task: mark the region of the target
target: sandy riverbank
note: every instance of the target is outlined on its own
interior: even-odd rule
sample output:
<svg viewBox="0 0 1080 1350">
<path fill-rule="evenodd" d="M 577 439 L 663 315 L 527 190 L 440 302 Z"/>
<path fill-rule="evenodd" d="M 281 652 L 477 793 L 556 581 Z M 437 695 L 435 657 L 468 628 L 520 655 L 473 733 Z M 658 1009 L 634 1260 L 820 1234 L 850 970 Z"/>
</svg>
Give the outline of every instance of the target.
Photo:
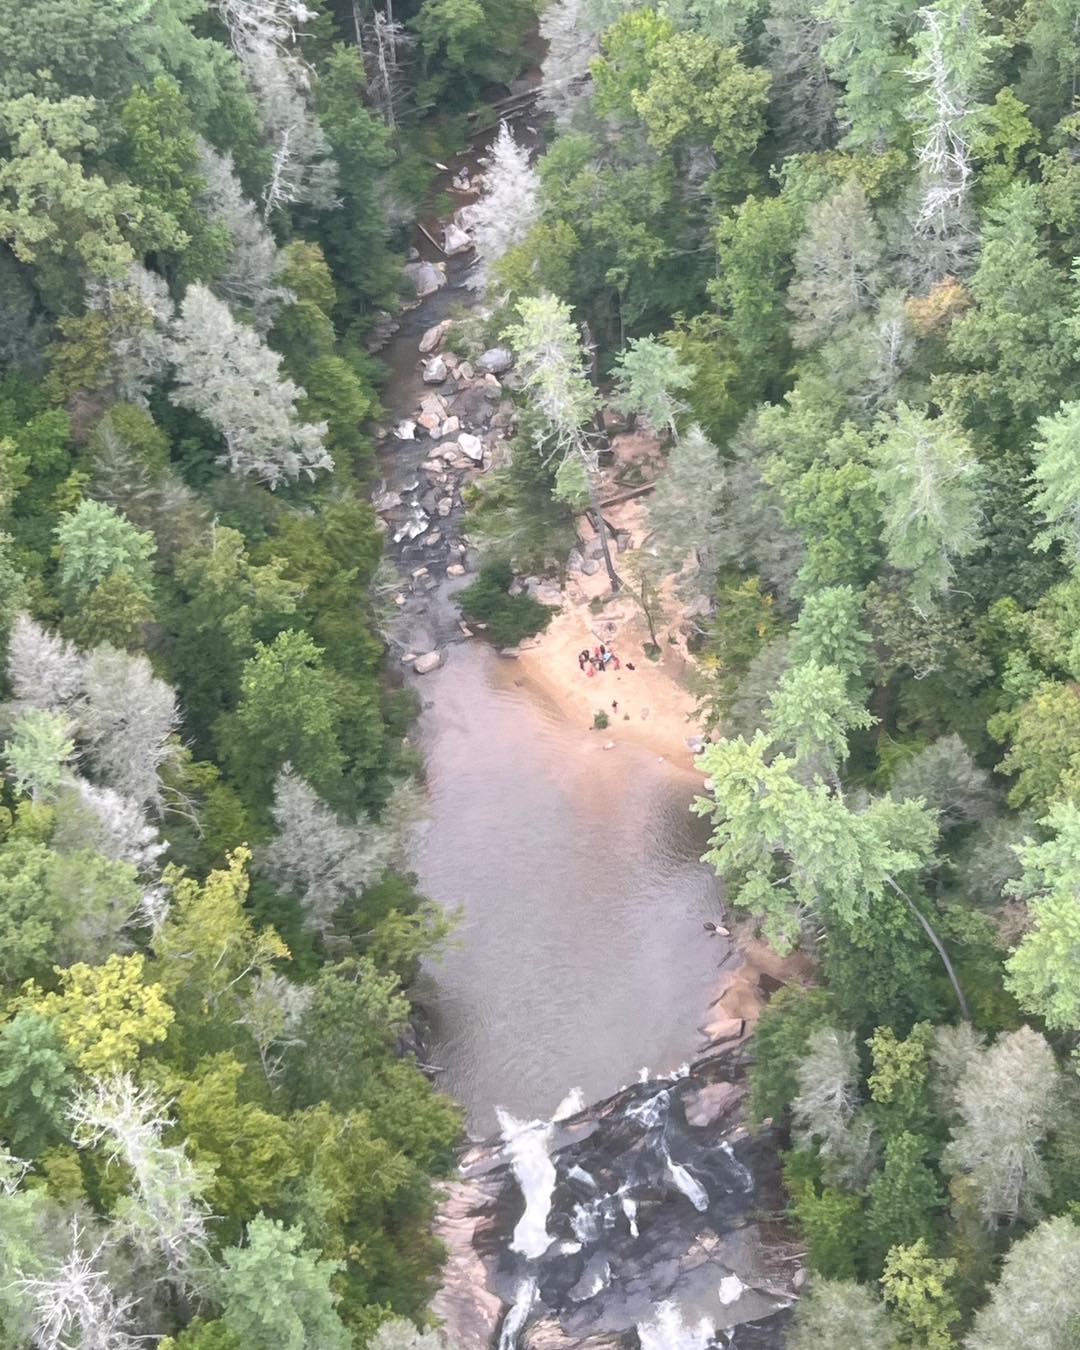
<svg viewBox="0 0 1080 1350">
<path fill-rule="evenodd" d="M 694 701 L 684 683 L 685 664 L 675 651 L 654 663 L 643 652 L 649 636 L 643 622 L 631 612 L 631 602 L 613 602 L 599 616 L 573 595 L 573 582 L 563 610 L 535 646 L 521 651 L 518 660 L 522 675 L 562 711 L 566 718 L 588 731 L 599 747 L 629 743 L 642 746 L 687 772 L 692 772 L 694 753 L 686 742 L 697 734 L 694 718 Z M 588 677 L 579 670 L 577 655 L 584 647 L 591 650 L 602 641 L 618 653 L 623 668 Z M 591 731 L 596 712 L 607 713 L 608 728 Z M 583 748 L 594 748 L 589 740 Z"/>
<path fill-rule="evenodd" d="M 564 587 L 561 610 L 544 633 L 523 645 L 518 659 L 522 675 L 584 730 L 591 730 L 596 712 L 607 713 L 608 728 L 590 733 L 600 745 L 629 743 L 645 747 L 686 772 L 693 772 L 694 751 L 689 744 L 701 735 L 690 686 L 693 661 L 687 650 L 684 614 L 670 584 L 664 587 L 663 599 L 652 615 L 662 654 L 654 661 L 645 654 L 651 637 L 643 610 L 626 588 L 614 597 L 604 568 L 592 574 L 570 572 Z M 644 498 L 637 498 L 604 508 L 605 520 L 628 540 L 628 551 L 615 557 L 616 571 L 627 572 L 626 554 L 640 547 L 649 532 Z M 616 468 L 624 470 L 635 461 L 648 479 L 658 470 L 659 449 L 654 439 L 640 434 L 615 437 Z M 618 654 L 622 668 L 589 677 L 578 668 L 578 653 L 603 643 Z M 578 521 L 578 532 L 586 553 L 594 535 L 587 519 Z M 608 475 L 607 490 L 618 491 L 613 475 Z"/>
</svg>

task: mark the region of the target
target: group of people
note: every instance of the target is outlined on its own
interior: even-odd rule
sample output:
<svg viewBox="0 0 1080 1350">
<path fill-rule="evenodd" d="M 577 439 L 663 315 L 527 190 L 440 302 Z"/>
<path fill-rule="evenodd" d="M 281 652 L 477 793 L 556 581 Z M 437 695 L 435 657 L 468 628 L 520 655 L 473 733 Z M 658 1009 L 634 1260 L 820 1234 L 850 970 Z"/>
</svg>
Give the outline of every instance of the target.
<svg viewBox="0 0 1080 1350">
<path fill-rule="evenodd" d="M 600 644 L 590 653 L 587 647 L 578 654 L 579 668 L 588 678 L 601 673 L 610 667 L 617 671 L 621 669 L 621 663 L 619 657 L 609 648 L 604 644 Z M 634 668 L 628 665 L 628 669 Z"/>
</svg>

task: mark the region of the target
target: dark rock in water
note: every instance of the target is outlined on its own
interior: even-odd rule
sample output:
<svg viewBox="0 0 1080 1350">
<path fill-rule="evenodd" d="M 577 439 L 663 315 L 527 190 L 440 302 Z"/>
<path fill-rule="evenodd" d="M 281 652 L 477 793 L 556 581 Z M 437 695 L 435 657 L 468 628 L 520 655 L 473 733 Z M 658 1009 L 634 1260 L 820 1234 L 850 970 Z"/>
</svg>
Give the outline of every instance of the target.
<svg viewBox="0 0 1080 1350">
<path fill-rule="evenodd" d="M 480 1350 L 636 1350 L 641 1345 L 668 1345 L 650 1326 L 686 1331 L 670 1344 L 701 1350 L 713 1345 L 749 1350 L 779 1350 L 790 1305 L 798 1298 L 793 1280 L 799 1269 L 786 1230 L 757 1216 L 780 1208 L 775 1145 L 767 1133 L 752 1138 L 737 1114 L 744 1091 L 744 1050 L 740 1048 L 701 1061 L 684 1075 L 637 1084 L 586 1110 L 553 1122 L 522 1123 L 502 1116 L 503 1136 L 469 1150 L 436 1222 L 436 1231 L 452 1249 L 445 1281 L 433 1305 L 453 1345 Z M 454 1282 L 466 1271 L 483 1286 L 467 1296 Z M 501 1318 L 480 1295 L 491 1293 L 501 1299 Z M 483 1303 L 481 1322 L 459 1323 L 464 1306 L 477 1318 Z M 697 1334 L 703 1324 L 713 1335 Z"/>
<path fill-rule="evenodd" d="M 378 311 L 367 340 L 367 349 L 372 352 L 380 351 L 398 330 L 400 326 L 399 320 L 387 311 Z"/>
</svg>

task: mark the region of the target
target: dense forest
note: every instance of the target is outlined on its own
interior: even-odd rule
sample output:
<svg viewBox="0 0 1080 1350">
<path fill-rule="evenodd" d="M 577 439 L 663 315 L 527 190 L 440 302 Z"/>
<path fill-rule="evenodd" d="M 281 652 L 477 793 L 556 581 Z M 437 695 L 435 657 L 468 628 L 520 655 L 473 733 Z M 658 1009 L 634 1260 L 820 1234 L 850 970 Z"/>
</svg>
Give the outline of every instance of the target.
<svg viewBox="0 0 1080 1350">
<path fill-rule="evenodd" d="M 427 0 L 390 20 L 360 4 L 339 13 L 289 0 L 22 0 L 3 6 L 0 48 L 0 619 L 4 652 L 0 874 L 0 1346 L 116 1349 L 154 1343 L 185 1350 L 330 1350 L 398 1339 L 423 1315 L 439 1253 L 429 1234 L 433 1177 L 451 1164 L 460 1118 L 410 1056 L 408 986 L 420 954 L 445 936 L 447 920 L 413 891 L 404 844 L 418 793 L 416 755 L 404 742 L 413 700 L 384 676 L 382 538 L 369 503 L 380 370 L 366 346 L 376 313 L 400 302 L 405 233 L 444 144 L 457 144 L 460 114 L 505 64 L 479 5 Z M 524 12 L 509 6 L 504 43 L 515 50 Z M 395 78 L 377 78 L 387 48 Z"/>
<path fill-rule="evenodd" d="M 523 555 L 539 554 L 564 502 L 583 502 L 598 456 L 589 368 L 669 440 L 667 468 L 651 502 L 653 576 L 675 570 L 697 616 L 701 712 L 714 737 L 702 757 L 713 862 L 733 903 L 782 951 L 800 944 L 819 958 L 819 984 L 780 992 L 763 1016 L 755 1041 L 753 1113 L 786 1133 L 785 1182 L 814 1276 L 789 1338 L 792 1347 L 1064 1348 L 1080 1344 L 1080 904 L 1080 652 L 1080 275 L 1073 266 L 1080 223 L 1080 7 L 1071 0 L 947 0 L 923 9 L 908 0 L 724 0 L 632 6 L 593 0 L 553 0 L 539 20 L 548 44 L 543 95 L 555 133 L 537 166 L 506 144 L 499 162 L 518 216 L 487 242 L 489 336 L 502 332 L 516 350 L 528 411 L 514 462 L 482 486 L 476 521 Z"/>
<path fill-rule="evenodd" d="M 543 9 L 542 155 L 501 131 L 472 224 L 485 305 L 454 328 L 456 344 L 505 343 L 515 355 L 520 417 L 512 458 L 471 490 L 469 526 L 503 580 L 560 548 L 572 513 L 595 500 L 605 402 L 646 421 L 667 446 L 666 470 L 650 500 L 651 544 L 621 578 L 644 597 L 672 572 L 694 618 L 712 861 L 734 905 L 778 947 L 815 953 L 818 983 L 777 993 L 756 1033 L 752 1113 L 783 1132 L 787 1191 L 813 1276 L 789 1336 L 793 1349 L 1062 1350 L 1080 1343 L 1080 281 L 1072 263 L 1080 230 L 1080 4 L 1075 0 L 668 0 L 553 0 Z M 538 15 L 526 0 L 429 0 L 395 9 L 285 0 L 25 0 L 4 6 L 0 53 L 0 628 L 4 649 L 0 923 L 0 1347 L 165 1347 L 169 1350 L 388 1350 L 437 1344 L 421 1330 L 440 1252 L 429 1234 L 434 1178 L 452 1166 L 460 1119 L 407 1052 L 410 980 L 449 922 L 414 889 L 406 843 L 421 768 L 406 738 L 414 702 L 386 673 L 389 583 L 371 495 L 381 370 L 367 343 L 379 313 L 400 303 L 407 226 L 428 194 L 435 161 L 463 143 L 465 114 L 520 72 Z"/>
</svg>

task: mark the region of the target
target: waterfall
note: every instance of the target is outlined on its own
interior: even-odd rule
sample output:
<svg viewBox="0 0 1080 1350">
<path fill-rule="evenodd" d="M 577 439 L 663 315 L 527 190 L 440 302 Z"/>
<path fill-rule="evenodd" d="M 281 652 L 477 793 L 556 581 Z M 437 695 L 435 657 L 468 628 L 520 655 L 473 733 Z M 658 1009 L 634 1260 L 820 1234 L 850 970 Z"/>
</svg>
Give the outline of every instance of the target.
<svg viewBox="0 0 1080 1350">
<path fill-rule="evenodd" d="M 736 1158 L 732 1145 L 726 1140 L 720 1146 L 722 1151 L 728 1156 L 745 1191 L 751 1191 L 754 1186 L 754 1178 L 749 1169 Z"/>
<path fill-rule="evenodd" d="M 514 1302 L 507 1314 L 500 1332 L 498 1350 L 515 1350 L 518 1334 L 524 1326 L 527 1320 L 537 1293 L 537 1283 L 535 1279 L 530 1278 L 521 1281 L 517 1289 Z"/>
<path fill-rule="evenodd" d="M 625 1113 L 627 1118 L 640 1124 L 645 1131 L 662 1125 L 666 1121 L 670 1108 L 671 1089 L 664 1089 L 641 1102 L 636 1102 L 628 1106 Z"/>
<path fill-rule="evenodd" d="M 703 1212 L 708 1208 L 709 1202 L 708 1194 L 704 1187 L 694 1178 L 686 1168 L 673 1161 L 665 1146 L 663 1152 L 674 1184 L 686 1196 L 699 1212 Z"/>
<path fill-rule="evenodd" d="M 647 1323 L 639 1323 L 637 1327 L 641 1350 L 709 1350 L 715 1333 L 714 1329 L 704 1317 L 694 1328 L 684 1322 L 680 1309 L 670 1302 L 663 1302 L 655 1306 L 655 1319 Z"/>
<path fill-rule="evenodd" d="M 541 1121 L 521 1122 L 498 1107 L 497 1116 L 513 1172 L 525 1200 L 525 1211 L 515 1228 L 511 1249 L 531 1260 L 542 1256 L 548 1249 L 551 1239 L 546 1229 L 556 1181 L 556 1171 L 549 1154 L 552 1128 L 550 1123 Z"/>
<path fill-rule="evenodd" d="M 586 1105 L 583 1092 L 580 1087 L 575 1087 L 566 1095 L 556 1108 L 552 1118 L 554 1122 L 559 1122 L 582 1111 Z"/>
<path fill-rule="evenodd" d="M 593 1242 L 600 1236 L 601 1228 L 599 1206 L 595 1201 L 586 1205 L 576 1204 L 571 1214 L 571 1225 L 575 1236 L 583 1246 Z"/>
</svg>

